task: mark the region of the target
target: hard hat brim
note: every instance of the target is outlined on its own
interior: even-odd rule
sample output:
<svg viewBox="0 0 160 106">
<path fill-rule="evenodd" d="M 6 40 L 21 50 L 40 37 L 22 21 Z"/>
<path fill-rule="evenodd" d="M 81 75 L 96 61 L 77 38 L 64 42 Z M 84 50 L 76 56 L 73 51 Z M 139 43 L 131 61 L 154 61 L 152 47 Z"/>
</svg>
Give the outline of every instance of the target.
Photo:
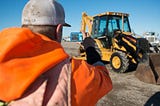
<svg viewBox="0 0 160 106">
<path fill-rule="evenodd" d="M 71 27 L 71 25 L 67 23 L 64 23 L 63 26 L 70 27 Z"/>
</svg>

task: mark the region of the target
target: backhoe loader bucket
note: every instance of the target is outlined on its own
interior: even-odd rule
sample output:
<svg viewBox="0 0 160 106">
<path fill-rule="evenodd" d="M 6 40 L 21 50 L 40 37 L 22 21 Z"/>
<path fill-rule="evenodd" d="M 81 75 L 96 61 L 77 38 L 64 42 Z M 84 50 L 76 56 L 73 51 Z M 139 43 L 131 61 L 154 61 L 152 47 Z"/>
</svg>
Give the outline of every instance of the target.
<svg viewBox="0 0 160 106">
<path fill-rule="evenodd" d="M 136 70 L 135 75 L 138 79 L 146 83 L 156 84 L 160 84 L 160 54 L 158 53 L 152 53 L 147 57 L 149 57 L 147 61 L 145 62 L 140 63 L 137 68 Z"/>
</svg>

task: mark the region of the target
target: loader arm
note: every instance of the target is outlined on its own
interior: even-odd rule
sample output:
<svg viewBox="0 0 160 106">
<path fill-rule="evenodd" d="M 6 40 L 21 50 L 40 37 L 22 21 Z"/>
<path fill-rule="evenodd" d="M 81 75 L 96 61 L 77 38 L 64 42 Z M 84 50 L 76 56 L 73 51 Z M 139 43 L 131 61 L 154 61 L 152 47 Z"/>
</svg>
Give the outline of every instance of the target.
<svg viewBox="0 0 160 106">
<path fill-rule="evenodd" d="M 92 29 L 92 25 L 93 17 L 89 16 L 84 12 L 83 11 L 82 16 L 81 27 L 80 31 L 81 31 L 83 35 L 83 39 L 87 36 L 86 33 L 86 27 L 88 27 L 88 36 L 91 36 Z"/>
</svg>

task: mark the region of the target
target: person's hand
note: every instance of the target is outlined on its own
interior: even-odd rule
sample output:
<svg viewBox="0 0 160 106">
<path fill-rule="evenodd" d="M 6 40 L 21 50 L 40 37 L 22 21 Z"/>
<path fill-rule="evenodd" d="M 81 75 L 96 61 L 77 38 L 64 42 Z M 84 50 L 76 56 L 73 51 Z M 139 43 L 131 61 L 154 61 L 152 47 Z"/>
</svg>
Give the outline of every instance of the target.
<svg viewBox="0 0 160 106">
<path fill-rule="evenodd" d="M 98 52 L 97 52 L 95 48 L 95 43 L 97 42 L 93 41 L 95 40 L 90 37 L 86 37 L 83 42 L 82 45 L 83 45 L 86 52 L 87 57 L 86 55 L 87 59 L 87 63 L 92 65 L 93 64 L 99 61 L 101 61 L 101 57 Z"/>
</svg>

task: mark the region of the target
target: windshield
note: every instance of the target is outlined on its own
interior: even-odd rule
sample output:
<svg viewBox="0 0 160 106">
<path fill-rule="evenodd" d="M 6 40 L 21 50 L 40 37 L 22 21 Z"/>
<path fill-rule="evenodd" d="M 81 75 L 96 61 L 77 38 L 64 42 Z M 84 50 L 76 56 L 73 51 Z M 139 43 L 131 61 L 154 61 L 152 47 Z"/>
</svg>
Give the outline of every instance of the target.
<svg viewBox="0 0 160 106">
<path fill-rule="evenodd" d="M 107 19 L 107 16 L 104 16 L 100 17 L 96 17 L 93 22 L 93 26 L 92 35 L 95 37 L 100 37 L 105 35 L 106 34 L 106 30 L 107 22 L 106 23 Z"/>
<path fill-rule="evenodd" d="M 131 32 L 130 29 L 129 22 L 127 17 L 124 17 L 124 22 L 122 25 L 122 17 L 116 16 L 110 16 L 108 22 L 108 33 L 113 33 L 114 30 L 119 29 L 124 32 Z"/>
<path fill-rule="evenodd" d="M 99 37 L 106 36 L 106 35 L 112 37 L 113 35 L 114 30 L 119 29 L 124 32 L 131 32 L 129 24 L 128 17 L 125 17 L 124 15 L 124 22 L 122 25 L 122 17 L 120 16 L 104 16 L 98 17 L 99 16 L 95 17 L 93 21 L 92 32 L 92 37 L 95 38 Z"/>
</svg>

